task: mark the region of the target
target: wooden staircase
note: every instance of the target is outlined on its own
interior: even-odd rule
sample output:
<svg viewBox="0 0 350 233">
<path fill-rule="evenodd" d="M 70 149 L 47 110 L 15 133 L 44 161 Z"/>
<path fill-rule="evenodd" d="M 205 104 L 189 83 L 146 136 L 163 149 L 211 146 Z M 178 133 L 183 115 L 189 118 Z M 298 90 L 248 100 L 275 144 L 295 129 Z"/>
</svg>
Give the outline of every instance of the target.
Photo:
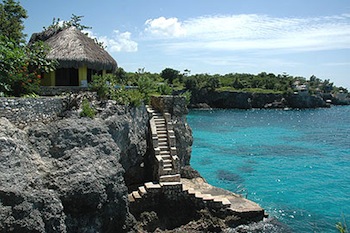
<svg viewBox="0 0 350 233">
<path fill-rule="evenodd" d="M 170 190 L 174 191 L 175 189 L 178 194 L 181 193 L 194 201 L 194 203 L 201 203 L 200 206 L 204 206 L 209 208 L 218 209 L 230 209 L 232 203 L 226 198 L 217 196 L 209 194 L 205 194 L 198 191 L 192 188 L 187 187 L 180 182 L 162 182 L 158 183 L 148 182 L 141 186 L 137 188 L 139 189 L 128 194 L 128 199 L 131 206 L 133 208 L 135 204 L 139 204 L 143 202 L 144 205 L 151 204 L 151 202 L 162 196 Z M 169 195 L 174 195 L 174 193 L 170 191 Z"/>
<path fill-rule="evenodd" d="M 154 153 L 153 164 L 153 182 L 148 182 L 139 187 L 134 191 L 128 194 L 128 199 L 130 206 L 131 213 L 141 213 L 145 210 L 152 208 L 166 199 L 167 201 L 190 200 L 198 208 L 208 208 L 216 211 L 223 211 L 227 214 L 238 216 L 243 219 L 247 218 L 249 220 L 254 219 L 259 221 L 263 219 L 264 215 L 264 210 L 256 204 L 249 201 L 241 197 L 235 196 L 229 196 L 224 192 L 215 191 L 211 192 L 200 187 L 193 186 L 186 181 L 186 179 L 181 180 L 180 173 L 180 162 L 177 155 L 175 134 L 173 128 L 171 117 L 169 113 L 162 113 L 149 106 L 146 107 L 150 117 L 150 121 L 151 147 Z"/>
<path fill-rule="evenodd" d="M 159 182 L 180 182 L 180 165 L 176 150 L 176 141 L 170 114 L 168 113 L 161 113 L 152 108 L 148 106 L 147 110 L 150 115 L 150 124 L 152 139 L 152 144 L 157 165 L 156 178 Z"/>
</svg>

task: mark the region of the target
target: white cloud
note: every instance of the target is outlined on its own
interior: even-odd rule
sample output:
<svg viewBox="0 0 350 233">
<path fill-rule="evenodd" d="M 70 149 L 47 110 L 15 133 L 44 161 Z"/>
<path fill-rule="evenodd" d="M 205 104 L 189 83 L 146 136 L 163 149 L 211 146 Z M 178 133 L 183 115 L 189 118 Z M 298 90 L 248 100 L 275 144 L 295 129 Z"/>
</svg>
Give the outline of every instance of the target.
<svg viewBox="0 0 350 233">
<path fill-rule="evenodd" d="M 112 52 L 134 52 L 138 51 L 138 43 L 132 40 L 131 37 L 131 33 L 129 32 L 121 32 L 117 30 L 114 30 L 113 33 L 112 37 L 103 36 L 99 36 L 95 34 L 90 30 L 83 31 L 87 33 L 88 33 L 89 37 L 94 38 L 96 38 L 99 42 L 103 42 L 103 45 L 106 46 L 107 51 Z"/>
<path fill-rule="evenodd" d="M 323 50 L 336 49 L 346 49 L 350 48 L 350 15 L 342 15 L 312 18 L 277 18 L 264 15 L 246 14 L 241 15 L 209 16 L 190 19 L 186 21 L 181 22 L 176 18 L 166 18 L 162 17 L 155 19 L 150 19 L 145 22 L 146 27 L 145 31 L 150 33 L 150 35 L 156 35 L 154 39 L 158 40 L 157 45 L 162 45 L 169 50 L 183 50 L 204 49 L 213 51 L 218 50 L 230 51 L 243 50 L 278 50 L 301 51 Z"/>
<path fill-rule="evenodd" d="M 180 22 L 179 22 L 177 18 L 170 18 L 161 17 L 154 19 L 150 19 L 145 22 L 146 27 L 145 31 L 157 36 L 175 37 L 179 37 L 185 35 L 186 33 Z"/>
</svg>

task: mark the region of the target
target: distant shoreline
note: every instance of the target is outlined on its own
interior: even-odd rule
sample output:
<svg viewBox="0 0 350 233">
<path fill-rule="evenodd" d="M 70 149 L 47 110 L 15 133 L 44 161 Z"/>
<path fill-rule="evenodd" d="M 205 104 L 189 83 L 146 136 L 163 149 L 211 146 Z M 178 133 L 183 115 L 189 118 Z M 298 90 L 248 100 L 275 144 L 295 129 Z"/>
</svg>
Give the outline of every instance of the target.
<svg viewBox="0 0 350 233">
<path fill-rule="evenodd" d="M 283 94 L 239 92 L 221 91 L 223 92 L 216 91 L 200 90 L 200 91 L 192 93 L 191 101 L 188 108 L 195 109 L 208 109 L 212 108 L 233 109 L 298 109 L 321 108 L 326 108 L 331 107 L 331 105 L 350 105 L 350 98 L 339 99 L 336 95 L 328 94 L 311 95 L 303 93 Z"/>
</svg>

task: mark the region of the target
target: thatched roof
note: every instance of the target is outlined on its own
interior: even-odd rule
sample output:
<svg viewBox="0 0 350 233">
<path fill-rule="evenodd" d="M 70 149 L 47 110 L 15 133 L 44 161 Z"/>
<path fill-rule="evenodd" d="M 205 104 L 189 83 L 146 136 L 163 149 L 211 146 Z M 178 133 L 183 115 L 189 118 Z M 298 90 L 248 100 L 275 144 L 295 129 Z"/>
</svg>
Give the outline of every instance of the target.
<svg viewBox="0 0 350 233">
<path fill-rule="evenodd" d="M 47 56 L 48 59 L 56 59 L 59 63 L 59 68 L 78 68 L 85 65 L 90 69 L 99 70 L 115 70 L 117 67 L 117 62 L 101 47 L 92 39 L 74 27 L 64 28 L 66 29 L 54 30 L 47 30 L 41 33 L 34 33 L 30 39 L 29 44 L 33 43 L 36 41 L 41 40 L 48 44 L 50 48 L 50 51 Z"/>
</svg>

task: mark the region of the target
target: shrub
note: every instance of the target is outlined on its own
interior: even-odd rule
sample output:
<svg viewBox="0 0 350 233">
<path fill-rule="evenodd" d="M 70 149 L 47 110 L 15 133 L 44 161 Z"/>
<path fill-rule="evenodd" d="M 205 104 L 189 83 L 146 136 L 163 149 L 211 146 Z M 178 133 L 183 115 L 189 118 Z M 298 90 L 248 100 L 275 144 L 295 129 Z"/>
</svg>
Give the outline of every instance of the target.
<svg viewBox="0 0 350 233">
<path fill-rule="evenodd" d="M 85 117 L 94 118 L 94 117 L 96 113 L 96 112 L 91 106 L 88 100 L 86 99 L 85 98 L 82 102 L 82 110 L 80 114 L 81 117 Z"/>
<path fill-rule="evenodd" d="M 107 99 L 111 99 L 117 101 L 118 104 L 138 106 L 142 103 L 142 101 L 149 98 L 148 96 L 152 89 L 150 87 L 154 85 L 149 79 L 145 78 L 139 80 L 140 87 L 137 89 L 126 89 L 125 87 L 118 84 L 116 75 L 108 74 L 103 76 L 94 76 L 93 81 L 90 85 L 90 88 L 92 91 L 96 91 L 100 98 Z"/>
<path fill-rule="evenodd" d="M 186 104 L 189 105 L 191 100 L 192 93 L 190 91 L 186 91 L 179 96 L 181 96 L 185 97 L 186 101 Z"/>
<path fill-rule="evenodd" d="M 33 93 L 38 93 L 40 86 L 41 73 L 46 72 L 48 73 L 54 69 L 57 63 L 56 61 L 50 61 L 45 58 L 48 51 L 48 48 L 41 42 L 35 43 L 29 47 L 16 44 L 15 41 L 4 36 L 0 36 L 0 92 L 10 96 L 20 96 Z"/>
<path fill-rule="evenodd" d="M 111 97 L 112 94 L 113 96 L 113 92 L 115 89 L 116 81 L 116 77 L 112 74 L 107 74 L 102 76 L 98 75 L 94 75 L 92 79 L 92 81 L 89 86 L 90 90 L 95 91 L 96 91 L 99 97 L 103 99 L 106 99 Z"/>
<path fill-rule="evenodd" d="M 131 106 L 140 106 L 144 99 L 144 95 L 140 92 L 137 90 L 129 90 L 125 93 L 127 93 L 129 98 L 129 102 Z"/>
<path fill-rule="evenodd" d="M 163 79 L 168 81 L 171 85 L 173 82 L 173 80 L 178 79 L 176 78 L 181 79 L 182 79 L 182 73 L 181 75 L 180 71 L 169 68 L 164 69 L 161 73 L 162 74 L 160 74 Z"/>
<path fill-rule="evenodd" d="M 158 93 L 162 95 L 171 95 L 172 93 L 172 88 L 167 84 L 160 84 L 159 86 L 158 84 L 157 91 Z"/>
<path fill-rule="evenodd" d="M 138 85 L 138 89 L 139 91 L 143 96 L 144 101 L 147 103 L 150 101 L 150 94 L 155 91 L 155 85 L 152 79 L 147 76 L 148 75 L 142 74 L 141 74 L 139 78 L 137 83 Z"/>
</svg>

